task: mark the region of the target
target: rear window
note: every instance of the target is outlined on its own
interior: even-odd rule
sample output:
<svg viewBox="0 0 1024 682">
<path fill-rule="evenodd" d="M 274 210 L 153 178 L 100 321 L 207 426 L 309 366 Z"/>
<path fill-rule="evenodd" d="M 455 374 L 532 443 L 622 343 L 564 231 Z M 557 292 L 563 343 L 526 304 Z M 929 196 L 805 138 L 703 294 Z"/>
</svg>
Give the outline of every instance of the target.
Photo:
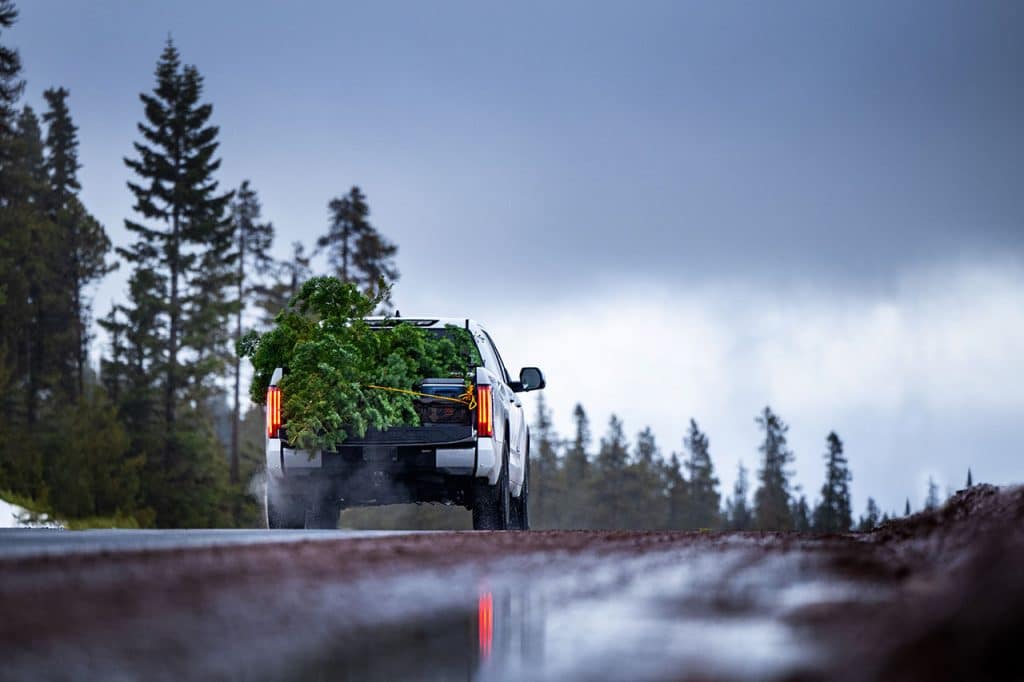
<svg viewBox="0 0 1024 682">
<path fill-rule="evenodd" d="M 427 327 L 423 330 L 436 337 L 448 337 L 458 346 L 468 340 L 467 349 L 471 355 L 467 359 L 468 367 L 473 368 L 482 365 L 494 371 L 500 371 L 498 362 L 489 350 L 486 342 L 478 339 L 474 339 L 472 334 L 462 326 L 448 325 L 444 327 Z M 423 328 L 421 324 L 414 323 L 395 322 L 391 324 L 372 324 L 371 329 L 375 330 L 387 329 L 397 324 L 414 324 Z M 488 355 L 483 355 L 483 350 L 487 349 Z"/>
</svg>

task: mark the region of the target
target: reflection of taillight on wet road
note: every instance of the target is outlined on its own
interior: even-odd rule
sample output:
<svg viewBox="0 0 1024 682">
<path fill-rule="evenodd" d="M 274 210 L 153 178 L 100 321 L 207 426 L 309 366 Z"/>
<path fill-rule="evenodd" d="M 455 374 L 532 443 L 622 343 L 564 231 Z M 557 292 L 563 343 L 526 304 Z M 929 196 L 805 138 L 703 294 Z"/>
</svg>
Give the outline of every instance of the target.
<svg viewBox="0 0 1024 682">
<path fill-rule="evenodd" d="M 489 658 L 492 649 L 494 620 L 493 619 L 493 596 L 491 592 L 482 592 L 479 597 L 478 602 L 478 620 L 479 648 L 480 654 L 483 659 Z"/>
</svg>

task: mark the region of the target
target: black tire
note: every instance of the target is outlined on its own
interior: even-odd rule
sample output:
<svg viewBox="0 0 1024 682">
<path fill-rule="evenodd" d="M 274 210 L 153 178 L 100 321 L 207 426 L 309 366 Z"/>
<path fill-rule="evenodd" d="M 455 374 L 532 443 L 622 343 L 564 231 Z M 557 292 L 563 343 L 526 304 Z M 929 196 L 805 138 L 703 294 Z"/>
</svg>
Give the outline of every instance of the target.
<svg viewBox="0 0 1024 682">
<path fill-rule="evenodd" d="M 527 448 L 524 457 L 524 478 L 521 492 L 519 498 L 511 498 L 511 514 L 512 528 L 516 530 L 529 530 L 530 526 L 529 517 L 529 477 L 530 473 L 529 450 L 529 442 L 527 442 Z"/>
<path fill-rule="evenodd" d="M 333 530 L 337 529 L 341 510 L 341 501 L 334 499 L 330 496 L 320 495 L 312 506 L 305 512 L 305 529 L 322 529 Z"/>
<path fill-rule="evenodd" d="M 486 479 L 474 480 L 472 511 L 473 526 L 474 530 L 507 530 L 510 526 L 510 499 L 508 475 L 508 448 L 507 443 L 502 452 L 501 470 L 497 483 L 492 487 Z"/>
<path fill-rule="evenodd" d="M 268 529 L 300 529 L 304 528 L 306 506 L 299 497 L 287 495 L 281 490 L 281 486 L 268 476 L 265 493 L 264 504 Z"/>
</svg>

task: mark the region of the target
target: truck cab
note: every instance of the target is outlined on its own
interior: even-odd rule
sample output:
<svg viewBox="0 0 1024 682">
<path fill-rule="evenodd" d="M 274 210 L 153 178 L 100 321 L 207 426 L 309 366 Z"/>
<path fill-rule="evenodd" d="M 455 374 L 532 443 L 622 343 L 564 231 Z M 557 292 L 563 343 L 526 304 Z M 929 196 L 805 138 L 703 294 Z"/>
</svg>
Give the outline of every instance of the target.
<svg viewBox="0 0 1024 682">
<path fill-rule="evenodd" d="M 464 380 L 445 377 L 424 377 L 416 387 L 414 402 L 420 425 L 368 430 L 363 437 L 351 437 L 331 450 L 311 451 L 293 448 L 287 440 L 287 415 L 281 413 L 281 381 L 286 368 L 276 368 L 267 391 L 266 474 L 265 508 L 268 528 L 335 528 L 342 509 L 361 506 L 428 502 L 464 506 L 472 511 L 474 530 L 529 529 L 529 432 L 519 394 L 545 388 L 544 374 L 536 367 L 524 367 L 515 379 L 510 375 L 489 333 L 479 324 L 470 319 L 424 318 L 366 318 L 371 327 L 382 328 L 396 324 L 413 324 L 435 334 L 448 333 L 453 326 L 465 329 L 471 336 L 483 363 L 474 368 L 472 394 L 467 397 Z"/>
</svg>

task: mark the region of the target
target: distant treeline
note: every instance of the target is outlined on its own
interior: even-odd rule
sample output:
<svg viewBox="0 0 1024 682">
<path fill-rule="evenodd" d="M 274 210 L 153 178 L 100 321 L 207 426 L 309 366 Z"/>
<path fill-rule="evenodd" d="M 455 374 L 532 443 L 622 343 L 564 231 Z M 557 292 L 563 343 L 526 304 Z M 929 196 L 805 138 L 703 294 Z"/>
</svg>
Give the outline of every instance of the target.
<svg viewBox="0 0 1024 682">
<path fill-rule="evenodd" d="M 203 100 L 203 79 L 196 67 L 185 64 L 169 40 L 156 64 L 154 89 L 141 95 L 134 146 L 124 149 L 127 185 L 134 199 L 133 214 L 124 221 L 134 241 L 116 247 L 81 198 L 78 128 L 71 117 L 69 90 L 57 87 L 44 91 L 46 109 L 40 118 L 29 105 L 17 106 L 25 88 L 19 53 L 0 44 L 0 402 L 0 489 L 63 517 L 159 526 L 222 526 L 258 524 L 261 513 L 249 485 L 264 463 L 260 409 L 243 409 L 239 362 L 233 347 L 247 325 L 267 325 L 310 275 L 310 256 L 301 243 L 293 244 L 291 257 L 281 261 L 270 256 L 276 230 L 262 218 L 258 196 L 248 180 L 233 192 L 219 188 L 218 126 L 212 124 L 213 106 Z M 328 224 L 313 253 L 324 252 L 333 273 L 368 290 L 399 277 L 393 261 L 398 249 L 369 224 L 369 204 L 357 186 L 328 202 Z M 112 306 L 97 322 L 109 335 L 98 370 L 89 366 L 93 317 L 90 293 L 105 275 L 119 266 L 130 269 L 125 300 Z M 14 25 L 18 15 L 12 0 L 0 0 L 0 33 Z"/>
<path fill-rule="evenodd" d="M 762 435 L 752 492 L 749 470 L 741 463 L 731 493 L 724 496 L 709 452 L 710 439 L 691 418 L 681 452 L 663 456 L 649 427 L 641 430 L 631 444 L 618 417 L 612 414 L 605 433 L 594 447 L 589 419 L 582 405 L 575 405 L 573 437 L 564 440 L 554 430 L 550 411 L 540 393 L 535 418 L 530 429 L 530 512 L 532 529 L 715 530 L 749 530 L 834 532 L 867 531 L 897 514 L 882 512 L 872 497 L 868 498 L 865 513 L 854 520 L 850 491 L 851 473 L 839 435 L 829 432 L 823 446 L 824 480 L 813 502 L 791 481 L 794 455 L 787 445 L 788 426 L 767 406 L 754 420 Z M 452 508 L 407 505 L 387 508 L 349 510 L 342 513 L 342 524 L 354 527 L 436 529 L 469 527 L 469 513 Z M 937 485 L 929 478 L 925 508 L 932 509 L 942 504 Z M 908 498 L 902 515 L 913 511 Z M 973 484 L 968 470 L 967 487 Z"/>
</svg>

